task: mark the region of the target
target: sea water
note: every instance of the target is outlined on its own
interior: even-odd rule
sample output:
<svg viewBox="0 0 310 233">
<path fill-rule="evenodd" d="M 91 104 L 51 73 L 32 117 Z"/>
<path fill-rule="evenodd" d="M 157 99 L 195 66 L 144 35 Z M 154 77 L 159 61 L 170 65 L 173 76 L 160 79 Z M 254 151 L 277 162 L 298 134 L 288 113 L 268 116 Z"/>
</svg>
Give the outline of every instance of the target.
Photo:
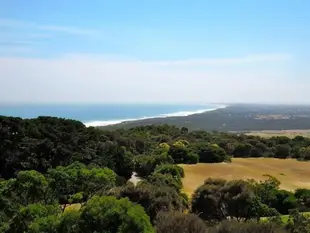
<svg viewBox="0 0 310 233">
<path fill-rule="evenodd" d="M 126 121 L 131 121 L 145 119 L 162 117 L 185 116 L 202 113 L 206 111 L 211 111 L 226 106 L 211 104 L 202 104 L 198 105 L 180 104 L 22 104 L 5 104 L 0 105 L 0 115 L 27 118 L 34 118 L 40 116 L 51 116 L 72 119 L 78 120 L 82 122 L 87 126 L 100 126 L 116 124 Z"/>
</svg>

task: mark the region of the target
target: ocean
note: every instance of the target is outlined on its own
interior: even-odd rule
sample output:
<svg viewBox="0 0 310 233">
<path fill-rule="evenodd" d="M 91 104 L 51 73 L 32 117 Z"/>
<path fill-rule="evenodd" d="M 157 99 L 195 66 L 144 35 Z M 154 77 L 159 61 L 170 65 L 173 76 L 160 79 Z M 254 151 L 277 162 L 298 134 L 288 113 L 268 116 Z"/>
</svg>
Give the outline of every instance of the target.
<svg viewBox="0 0 310 233">
<path fill-rule="evenodd" d="M 225 107 L 226 106 L 210 104 L 198 105 L 164 104 L 44 104 L 27 104 L 21 105 L 13 104 L 11 105 L 0 105 L 0 115 L 27 118 L 35 118 L 39 116 L 52 116 L 78 120 L 82 122 L 87 126 L 102 126 L 116 124 L 126 121 L 130 121 L 153 118 L 163 117 L 185 116 L 202 113 L 208 111 L 210 111 Z"/>
</svg>

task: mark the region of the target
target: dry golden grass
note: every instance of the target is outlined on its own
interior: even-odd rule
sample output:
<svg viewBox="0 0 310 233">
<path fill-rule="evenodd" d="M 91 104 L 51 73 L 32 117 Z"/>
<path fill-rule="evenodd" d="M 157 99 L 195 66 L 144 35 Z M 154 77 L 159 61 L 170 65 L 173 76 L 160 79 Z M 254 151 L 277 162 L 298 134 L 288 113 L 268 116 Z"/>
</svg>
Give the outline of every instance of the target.
<svg viewBox="0 0 310 233">
<path fill-rule="evenodd" d="M 310 188 L 310 162 L 301 162 L 293 159 L 289 159 L 259 158 L 234 158 L 231 163 L 202 164 L 188 165 L 179 165 L 184 168 L 185 174 L 185 178 L 183 179 L 184 191 L 190 196 L 196 188 L 203 184 L 206 179 L 210 177 L 215 178 L 222 178 L 227 180 L 242 179 L 248 179 L 263 180 L 267 178 L 263 176 L 266 174 L 276 177 L 281 183 L 281 188 L 288 190 L 294 190 L 298 188 Z"/>
<path fill-rule="evenodd" d="M 310 130 L 263 130 L 261 131 L 253 131 L 249 133 L 246 133 L 246 135 L 251 135 L 263 137 L 270 138 L 268 137 L 279 136 L 285 136 L 291 138 L 295 138 L 293 137 L 299 136 L 310 137 Z"/>
</svg>

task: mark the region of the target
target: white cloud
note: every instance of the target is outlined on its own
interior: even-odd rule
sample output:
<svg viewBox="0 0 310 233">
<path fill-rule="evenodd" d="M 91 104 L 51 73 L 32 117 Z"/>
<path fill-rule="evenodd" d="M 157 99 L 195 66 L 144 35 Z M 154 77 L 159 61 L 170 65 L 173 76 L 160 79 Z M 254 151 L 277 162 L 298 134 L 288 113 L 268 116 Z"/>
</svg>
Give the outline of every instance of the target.
<svg viewBox="0 0 310 233">
<path fill-rule="evenodd" d="M 207 102 L 272 102 L 291 103 L 303 102 L 309 98 L 310 81 L 301 83 L 297 80 L 291 81 L 292 70 L 290 66 L 290 56 L 283 54 L 266 54 L 232 58 L 174 61 L 141 61 L 133 59 L 120 59 L 97 56 L 76 55 L 66 56 L 56 59 L 4 58 L 0 58 L 0 80 L 2 84 L 0 88 L 0 102 L 6 102 L 194 102 L 198 103 Z"/>
<path fill-rule="evenodd" d="M 50 32 L 58 32 L 68 34 L 84 36 L 93 36 L 97 35 L 101 31 L 97 30 L 89 29 L 72 27 L 68 26 L 48 25 L 42 25 L 32 22 L 23 21 L 8 19 L 0 19 L 0 27 L 4 28 L 17 29 L 24 29 L 31 30 L 29 29 L 45 32 L 43 31 Z M 37 33 L 35 34 L 39 34 L 41 33 Z"/>
<path fill-rule="evenodd" d="M 273 62 L 286 61 L 292 58 L 287 54 L 260 54 L 258 55 L 253 55 L 237 58 L 212 59 L 197 59 L 172 61 L 156 62 L 156 64 L 163 65 L 179 65 L 184 66 L 184 65 L 188 66 L 195 65 L 193 66 L 202 65 L 233 65 L 249 63 L 266 62 Z"/>
</svg>

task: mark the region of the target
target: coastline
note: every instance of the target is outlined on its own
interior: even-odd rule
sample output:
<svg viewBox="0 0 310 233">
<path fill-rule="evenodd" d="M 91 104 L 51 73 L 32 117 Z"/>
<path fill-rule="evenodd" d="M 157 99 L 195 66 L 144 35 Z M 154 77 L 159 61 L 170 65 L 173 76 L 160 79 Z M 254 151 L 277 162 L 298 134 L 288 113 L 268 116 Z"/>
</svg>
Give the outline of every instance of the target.
<svg viewBox="0 0 310 233">
<path fill-rule="evenodd" d="M 184 117 L 192 115 L 199 114 L 225 108 L 229 106 L 227 105 L 216 105 L 212 108 L 205 109 L 201 109 L 194 111 L 183 111 L 165 114 L 160 114 L 155 116 L 143 117 L 133 119 L 127 118 L 129 119 L 119 119 L 113 120 L 99 121 L 83 122 L 83 124 L 87 127 L 93 127 L 108 126 L 120 124 L 127 122 L 132 122 L 150 119 L 159 118 L 179 117 Z"/>
</svg>

